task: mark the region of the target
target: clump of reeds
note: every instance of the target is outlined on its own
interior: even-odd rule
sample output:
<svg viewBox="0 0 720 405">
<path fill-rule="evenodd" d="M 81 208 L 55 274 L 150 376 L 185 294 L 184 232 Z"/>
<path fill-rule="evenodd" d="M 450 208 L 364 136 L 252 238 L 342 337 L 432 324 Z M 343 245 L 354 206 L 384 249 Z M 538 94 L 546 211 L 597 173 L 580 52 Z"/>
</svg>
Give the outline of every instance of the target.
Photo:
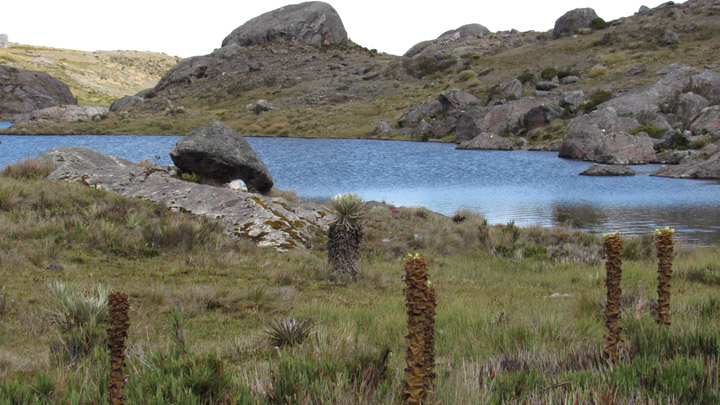
<svg viewBox="0 0 720 405">
<path fill-rule="evenodd" d="M 435 287 L 429 282 L 425 259 L 418 255 L 409 255 L 405 261 L 405 273 L 404 280 L 406 284 L 405 293 L 408 318 L 408 334 L 406 338 L 407 347 L 406 358 L 405 378 L 403 384 L 403 393 L 402 397 L 405 404 L 418 404 L 425 403 L 427 397 L 432 391 L 434 375 L 434 319 L 436 303 Z"/>
<path fill-rule="evenodd" d="M 123 390 L 125 379 L 124 373 L 125 357 L 125 341 L 128 335 L 129 323 L 129 305 L 127 293 L 119 292 L 111 292 L 108 297 L 110 322 L 108 329 L 108 345 L 110 352 L 111 364 L 108 387 L 109 391 L 109 400 L 110 404 L 122 404 L 123 400 Z"/>
<path fill-rule="evenodd" d="M 658 284 L 657 291 L 658 295 L 657 308 L 657 324 L 669 327 L 670 325 L 669 309 L 670 305 L 670 281 L 672 270 L 672 266 L 674 242 L 673 236 L 675 230 L 667 228 L 655 230 L 656 243 L 658 262 Z"/>
<path fill-rule="evenodd" d="M 621 290 L 620 284 L 622 271 L 621 267 L 623 251 L 623 244 L 622 240 L 617 232 L 604 236 L 604 241 L 603 246 L 606 258 L 606 283 L 607 293 L 605 313 L 606 317 L 606 327 L 608 331 L 605 336 L 606 340 L 603 351 L 614 363 L 619 359 L 618 348 L 622 326 L 620 323 L 620 312 Z"/>
</svg>

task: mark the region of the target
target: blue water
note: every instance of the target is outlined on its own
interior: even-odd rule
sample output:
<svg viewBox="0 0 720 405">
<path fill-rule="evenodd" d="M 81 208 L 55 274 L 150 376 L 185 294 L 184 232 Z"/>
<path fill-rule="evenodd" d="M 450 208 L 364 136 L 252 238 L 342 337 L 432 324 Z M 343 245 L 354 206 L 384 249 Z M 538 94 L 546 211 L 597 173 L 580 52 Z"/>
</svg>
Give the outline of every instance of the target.
<svg viewBox="0 0 720 405">
<path fill-rule="evenodd" d="M 11 127 L 13 124 L 11 122 L 5 121 L 0 121 L 0 129 L 5 129 Z"/>
<path fill-rule="evenodd" d="M 490 223 L 515 222 L 520 225 L 553 225 L 564 215 L 582 220 L 585 230 L 602 233 L 618 230 L 628 234 L 647 233 L 658 227 L 670 226 L 678 229 L 678 236 L 686 242 L 706 244 L 720 243 L 720 186 L 719 182 L 649 177 L 658 165 L 633 166 L 639 175 L 631 177 L 602 177 L 578 176 L 592 163 L 558 158 L 556 153 L 521 151 L 458 151 L 453 144 L 397 142 L 391 141 L 278 138 L 247 138 L 259 156 L 266 164 L 279 188 L 296 190 L 301 197 L 325 199 L 337 193 L 355 192 L 367 200 L 377 200 L 404 206 L 422 206 L 449 215 L 460 209 L 467 208 L 485 215 Z M 85 146 L 134 161 L 148 158 L 159 164 L 172 164 L 168 154 L 180 136 L 22 136 L 0 135 L 0 166 L 38 155 L 50 148 L 58 146 Z"/>
</svg>

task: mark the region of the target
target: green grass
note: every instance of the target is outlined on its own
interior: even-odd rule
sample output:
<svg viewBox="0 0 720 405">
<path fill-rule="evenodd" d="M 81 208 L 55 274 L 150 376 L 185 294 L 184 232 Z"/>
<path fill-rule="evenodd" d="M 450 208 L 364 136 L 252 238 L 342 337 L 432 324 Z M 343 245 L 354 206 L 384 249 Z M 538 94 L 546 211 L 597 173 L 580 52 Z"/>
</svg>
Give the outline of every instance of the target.
<svg viewBox="0 0 720 405">
<path fill-rule="evenodd" d="M 611 397 L 618 403 L 643 400 L 658 403 L 717 403 L 720 337 L 715 320 L 720 316 L 720 304 L 716 296 L 719 248 L 680 250 L 676 256 L 671 301 L 671 328 L 658 328 L 652 314 L 656 273 L 652 249 L 643 239 L 628 241 L 630 257 L 624 266 L 623 361 L 613 367 L 599 354 L 603 343 L 604 274 L 599 238 L 562 228 L 518 228 L 511 224 L 490 227 L 477 213 L 461 212 L 462 222 L 413 208 L 374 208 L 366 220 L 357 284 L 328 283 L 329 270 L 324 249 L 283 252 L 256 249 L 249 241 L 228 238 L 213 222 L 174 212 L 146 201 L 125 198 L 76 183 L 62 184 L 39 179 L 31 172 L 17 179 L 5 173 L 0 182 L 0 403 L 46 402 L 59 403 L 107 402 L 107 351 L 99 345 L 75 358 L 51 355 L 63 334 L 46 316 L 48 283 L 65 282 L 89 293 L 97 286 L 129 293 L 131 307 L 127 357 L 126 403 L 315 403 L 382 404 L 399 403 L 404 367 L 406 320 L 402 289 L 403 257 L 410 251 L 424 254 L 438 297 L 436 324 L 436 400 L 442 403 L 599 402 L 598 398 Z M 314 326 L 305 341 L 277 349 L 268 338 L 270 320 L 311 318 Z"/>
</svg>

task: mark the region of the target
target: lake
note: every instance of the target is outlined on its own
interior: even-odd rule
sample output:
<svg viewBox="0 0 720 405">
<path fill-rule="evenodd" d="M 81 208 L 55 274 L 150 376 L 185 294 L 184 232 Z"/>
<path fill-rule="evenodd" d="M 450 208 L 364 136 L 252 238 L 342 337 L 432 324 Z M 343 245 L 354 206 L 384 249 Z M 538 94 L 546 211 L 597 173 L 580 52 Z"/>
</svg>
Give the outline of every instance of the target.
<svg viewBox="0 0 720 405">
<path fill-rule="evenodd" d="M 639 175 L 630 177 L 595 177 L 578 175 L 592 163 L 558 158 L 556 152 L 506 151 L 457 151 L 454 144 L 365 140 L 275 138 L 247 138 L 259 156 L 266 164 L 279 188 L 296 190 L 301 197 L 324 200 L 337 193 L 355 192 L 365 199 L 382 201 L 400 206 L 423 207 L 449 215 L 460 209 L 469 209 L 481 213 L 493 224 L 513 221 L 517 224 L 551 226 L 563 218 L 574 218 L 582 224 L 581 228 L 597 234 L 618 230 L 624 234 L 651 233 L 655 228 L 667 226 L 675 228 L 682 243 L 720 244 L 720 182 L 649 177 L 660 165 L 633 166 Z M 85 146 L 134 161 L 148 158 L 159 164 L 172 164 L 168 154 L 180 136 L 24 136 L 0 135 L 0 166 L 38 155 L 50 148 L 60 146 Z"/>
</svg>

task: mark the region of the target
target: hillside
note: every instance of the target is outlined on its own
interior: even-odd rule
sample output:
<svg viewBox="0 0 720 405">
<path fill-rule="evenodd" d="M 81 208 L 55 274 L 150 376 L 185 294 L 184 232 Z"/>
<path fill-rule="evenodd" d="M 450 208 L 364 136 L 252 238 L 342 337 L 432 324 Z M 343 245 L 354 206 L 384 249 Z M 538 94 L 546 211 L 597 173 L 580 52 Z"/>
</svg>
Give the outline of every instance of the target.
<svg viewBox="0 0 720 405">
<path fill-rule="evenodd" d="M 8 48 L 0 48 L 0 63 L 15 67 L 45 72 L 68 85 L 80 105 L 109 106 L 115 99 L 136 93 L 149 87 L 153 87 L 164 74 L 181 59 L 160 53 L 133 51 L 99 51 L 91 52 L 15 44 L 11 43 Z"/>
<path fill-rule="evenodd" d="M 139 94 L 134 103 L 98 122 L 59 124 L 47 122 L 18 124 L 10 131 L 18 133 L 184 134 L 202 125 L 219 120 L 249 136 L 331 137 L 367 137 L 376 132 L 380 138 L 411 139 L 412 133 L 399 127 L 398 121 L 408 109 L 422 102 L 436 100 L 441 93 L 451 89 L 458 89 L 472 94 L 484 103 L 491 102 L 498 84 L 505 80 L 520 77 L 526 79 L 520 97 L 531 97 L 537 94 L 535 85 L 548 69 L 577 76 L 580 81 L 562 86 L 562 91 L 583 90 L 587 104 L 598 94 L 612 97 L 653 83 L 659 79 L 657 71 L 673 63 L 718 71 L 717 56 L 720 45 L 720 21 L 716 4 L 708 0 L 692 0 L 679 5 L 668 4 L 594 27 L 578 30 L 576 34 L 554 39 L 552 32 L 500 32 L 481 37 L 439 40 L 412 58 L 381 54 L 348 41 L 340 44 L 309 45 L 280 40 L 240 47 L 225 46 L 208 55 L 185 59 L 173 68 L 156 87 Z M 562 138 L 572 117 L 568 117 L 549 130 L 548 139 Z M 266 99 L 275 109 L 259 115 L 247 106 Z M 374 131 L 382 120 L 391 125 L 392 130 Z M 440 140 L 455 141 L 454 133 L 450 133 Z"/>
</svg>

